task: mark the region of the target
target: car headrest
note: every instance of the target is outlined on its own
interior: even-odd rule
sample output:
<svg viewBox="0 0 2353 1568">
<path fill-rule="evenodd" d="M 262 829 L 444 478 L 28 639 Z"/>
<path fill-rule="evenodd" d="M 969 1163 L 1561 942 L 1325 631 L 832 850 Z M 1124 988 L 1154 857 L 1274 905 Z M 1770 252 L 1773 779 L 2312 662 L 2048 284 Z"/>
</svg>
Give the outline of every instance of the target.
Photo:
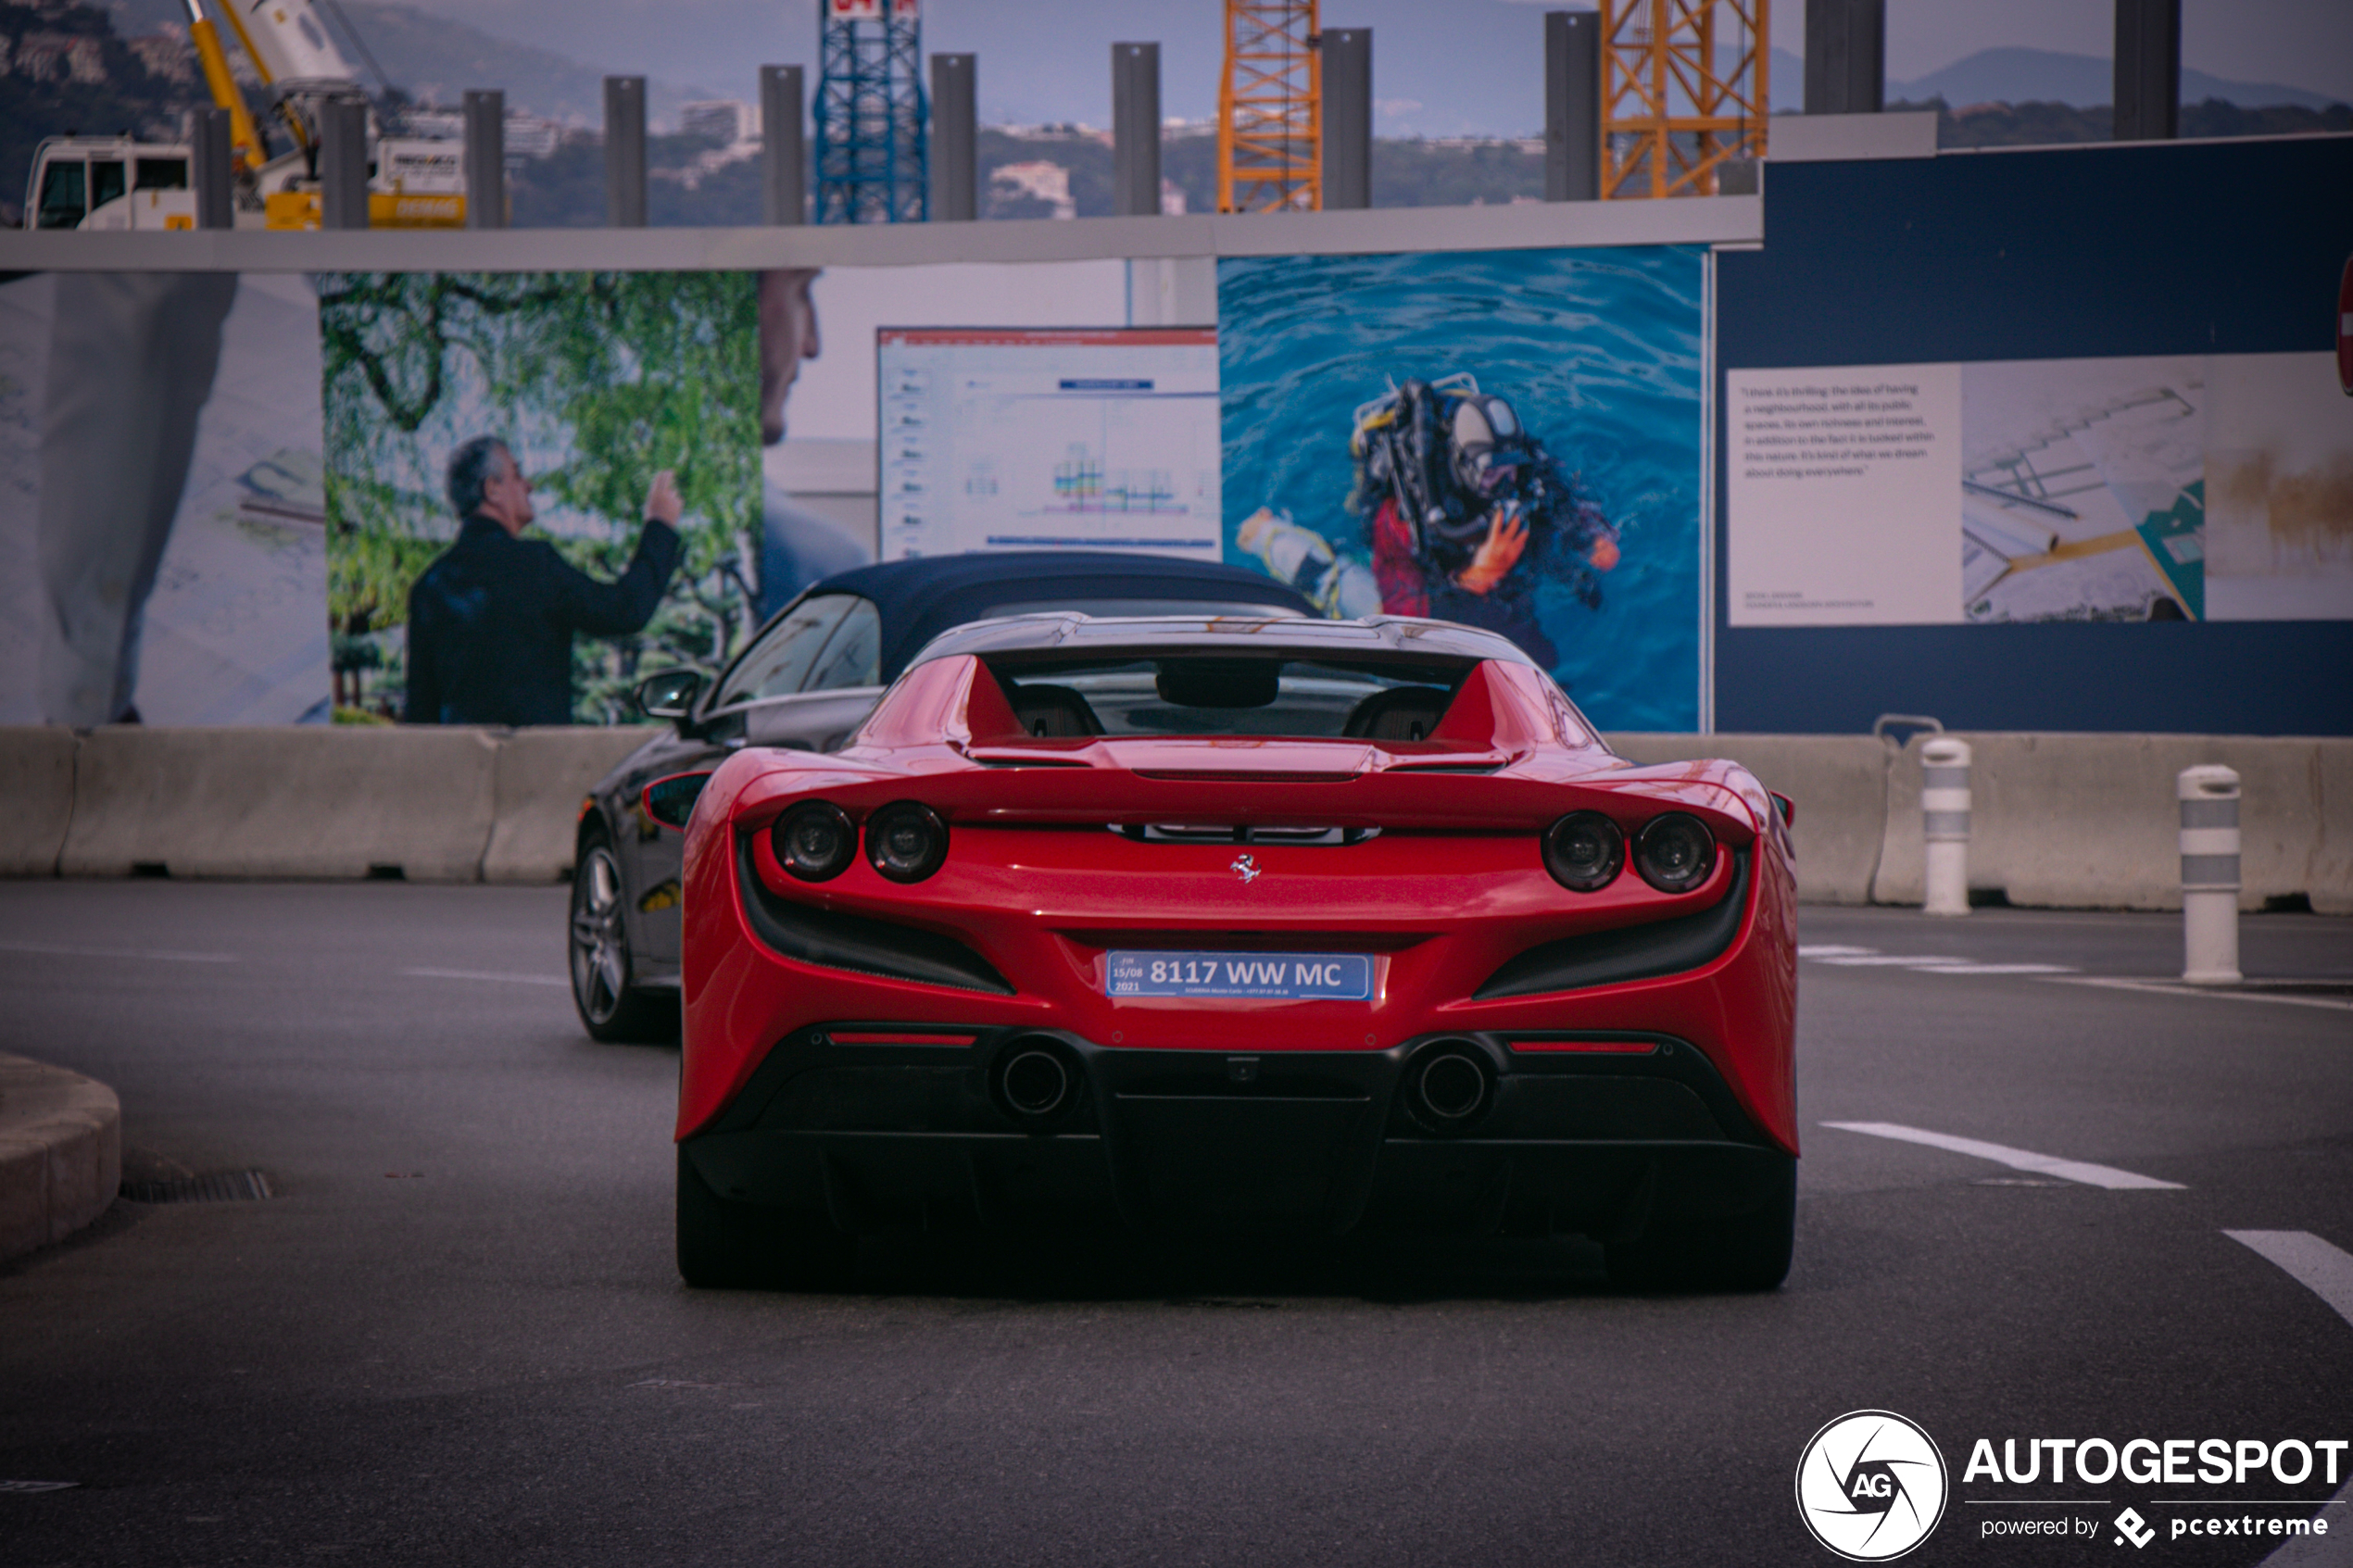
<svg viewBox="0 0 2353 1568">
<path fill-rule="evenodd" d="M 1362 700 L 1351 710 L 1344 723 L 1343 735 L 1352 738 L 1414 741 L 1428 739 L 1437 728 L 1453 695 L 1443 688 L 1429 686 L 1401 686 L 1378 692 Z"/>
<path fill-rule="evenodd" d="M 1007 687 L 1006 696 L 1025 734 L 1048 737 L 1100 735 L 1104 732 L 1099 720 L 1082 695 L 1068 686 L 1044 684 L 1025 684 Z"/>
</svg>

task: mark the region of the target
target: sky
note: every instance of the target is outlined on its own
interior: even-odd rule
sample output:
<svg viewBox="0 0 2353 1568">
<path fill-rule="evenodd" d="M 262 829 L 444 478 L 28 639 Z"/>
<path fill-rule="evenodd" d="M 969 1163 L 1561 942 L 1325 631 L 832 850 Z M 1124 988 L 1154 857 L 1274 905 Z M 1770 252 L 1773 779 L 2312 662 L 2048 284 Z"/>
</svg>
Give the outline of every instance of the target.
<svg viewBox="0 0 2353 1568">
<path fill-rule="evenodd" d="M 1071 119 L 1100 126 L 1109 122 L 1109 46 L 1115 41 L 1161 43 L 1164 114 L 1203 119 L 1214 111 L 1223 7 L 1211 0 L 923 0 L 925 51 L 976 54 L 980 116 L 985 124 Z M 1541 47 L 1541 13 L 1565 0 L 1326 0 L 1320 23 L 1374 29 L 1378 134 L 1532 133 L 1541 125 L 1541 81 L 1531 57 Z M 628 69 L 729 97 L 752 98 L 758 63 L 816 64 L 816 0 L 409 0 L 502 37 L 537 44 L 604 69 Z M 2353 102 L 2353 7 L 2345 0 L 2183 0 L 2184 66 L 2237 81 L 2284 83 Z M 1887 0 L 1887 78 L 1894 82 L 1919 77 L 1982 49 L 2015 45 L 2107 57 L 2114 41 L 2111 0 Z M 1805 6 L 1797 0 L 1773 6 L 1773 44 L 1802 56 Z"/>
</svg>

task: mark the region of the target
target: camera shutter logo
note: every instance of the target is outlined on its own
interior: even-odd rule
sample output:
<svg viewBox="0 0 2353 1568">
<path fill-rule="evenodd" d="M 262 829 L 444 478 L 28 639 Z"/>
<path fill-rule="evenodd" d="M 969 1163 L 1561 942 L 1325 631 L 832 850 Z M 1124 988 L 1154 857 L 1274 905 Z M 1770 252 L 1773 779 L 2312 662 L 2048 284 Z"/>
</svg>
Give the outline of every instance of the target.
<svg viewBox="0 0 2353 1568">
<path fill-rule="evenodd" d="M 1923 1429 L 1903 1416 L 1885 1411 L 1859 1411 L 1839 1417 L 1818 1431 L 1803 1451 L 1796 1473 L 1796 1497 L 1801 1518 L 1818 1542 L 1836 1555 L 1853 1562 L 1876 1562 L 1900 1558 L 1928 1537 L 1941 1519 L 1948 1499 L 1949 1476 L 1940 1451 Z"/>
</svg>

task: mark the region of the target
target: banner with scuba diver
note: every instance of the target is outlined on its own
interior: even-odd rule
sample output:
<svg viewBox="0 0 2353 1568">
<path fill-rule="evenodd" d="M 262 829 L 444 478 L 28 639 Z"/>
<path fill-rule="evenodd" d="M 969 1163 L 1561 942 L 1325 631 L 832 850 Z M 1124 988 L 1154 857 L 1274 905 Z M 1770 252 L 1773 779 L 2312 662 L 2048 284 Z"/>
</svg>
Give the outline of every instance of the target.
<svg viewBox="0 0 2353 1568">
<path fill-rule="evenodd" d="M 1487 627 L 1510 637 L 1548 669 L 1603 730 L 1690 732 L 1699 720 L 1705 247 L 1642 246 L 1531 251 L 1225 258 L 1217 266 L 1225 558 L 1294 582 L 1335 619 L 1383 612 L 1437 617 Z"/>
</svg>

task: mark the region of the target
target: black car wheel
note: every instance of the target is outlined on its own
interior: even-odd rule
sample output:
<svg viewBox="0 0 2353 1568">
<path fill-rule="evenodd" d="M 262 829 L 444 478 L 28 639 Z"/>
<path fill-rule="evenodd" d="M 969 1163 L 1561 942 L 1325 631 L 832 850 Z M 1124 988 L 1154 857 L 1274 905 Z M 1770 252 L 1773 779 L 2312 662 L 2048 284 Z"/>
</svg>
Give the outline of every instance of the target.
<svg viewBox="0 0 2353 1568">
<path fill-rule="evenodd" d="M 1604 1249 L 1607 1271 L 1614 1284 L 1638 1290 L 1761 1291 L 1776 1289 L 1787 1276 L 1793 1248 L 1796 1161 L 1784 1160 L 1759 1207 L 1745 1214 L 1716 1220 L 1652 1224 L 1639 1239 L 1608 1244 Z"/>
<path fill-rule="evenodd" d="M 631 964 L 623 909 L 623 885 L 614 850 L 600 835 L 592 835 L 584 843 L 573 878 L 570 914 L 569 969 L 575 1005 L 585 1028 L 593 1038 L 609 1043 L 658 1042 L 676 1038 L 680 1028 L 676 994 L 638 988 L 630 985 Z"/>
<path fill-rule="evenodd" d="M 684 1147 L 677 1151 L 676 1241 L 678 1269 L 686 1285 L 699 1288 L 835 1289 L 848 1283 L 854 1260 L 854 1238 L 835 1227 L 824 1213 L 780 1210 L 719 1196 L 701 1176 Z"/>
</svg>

